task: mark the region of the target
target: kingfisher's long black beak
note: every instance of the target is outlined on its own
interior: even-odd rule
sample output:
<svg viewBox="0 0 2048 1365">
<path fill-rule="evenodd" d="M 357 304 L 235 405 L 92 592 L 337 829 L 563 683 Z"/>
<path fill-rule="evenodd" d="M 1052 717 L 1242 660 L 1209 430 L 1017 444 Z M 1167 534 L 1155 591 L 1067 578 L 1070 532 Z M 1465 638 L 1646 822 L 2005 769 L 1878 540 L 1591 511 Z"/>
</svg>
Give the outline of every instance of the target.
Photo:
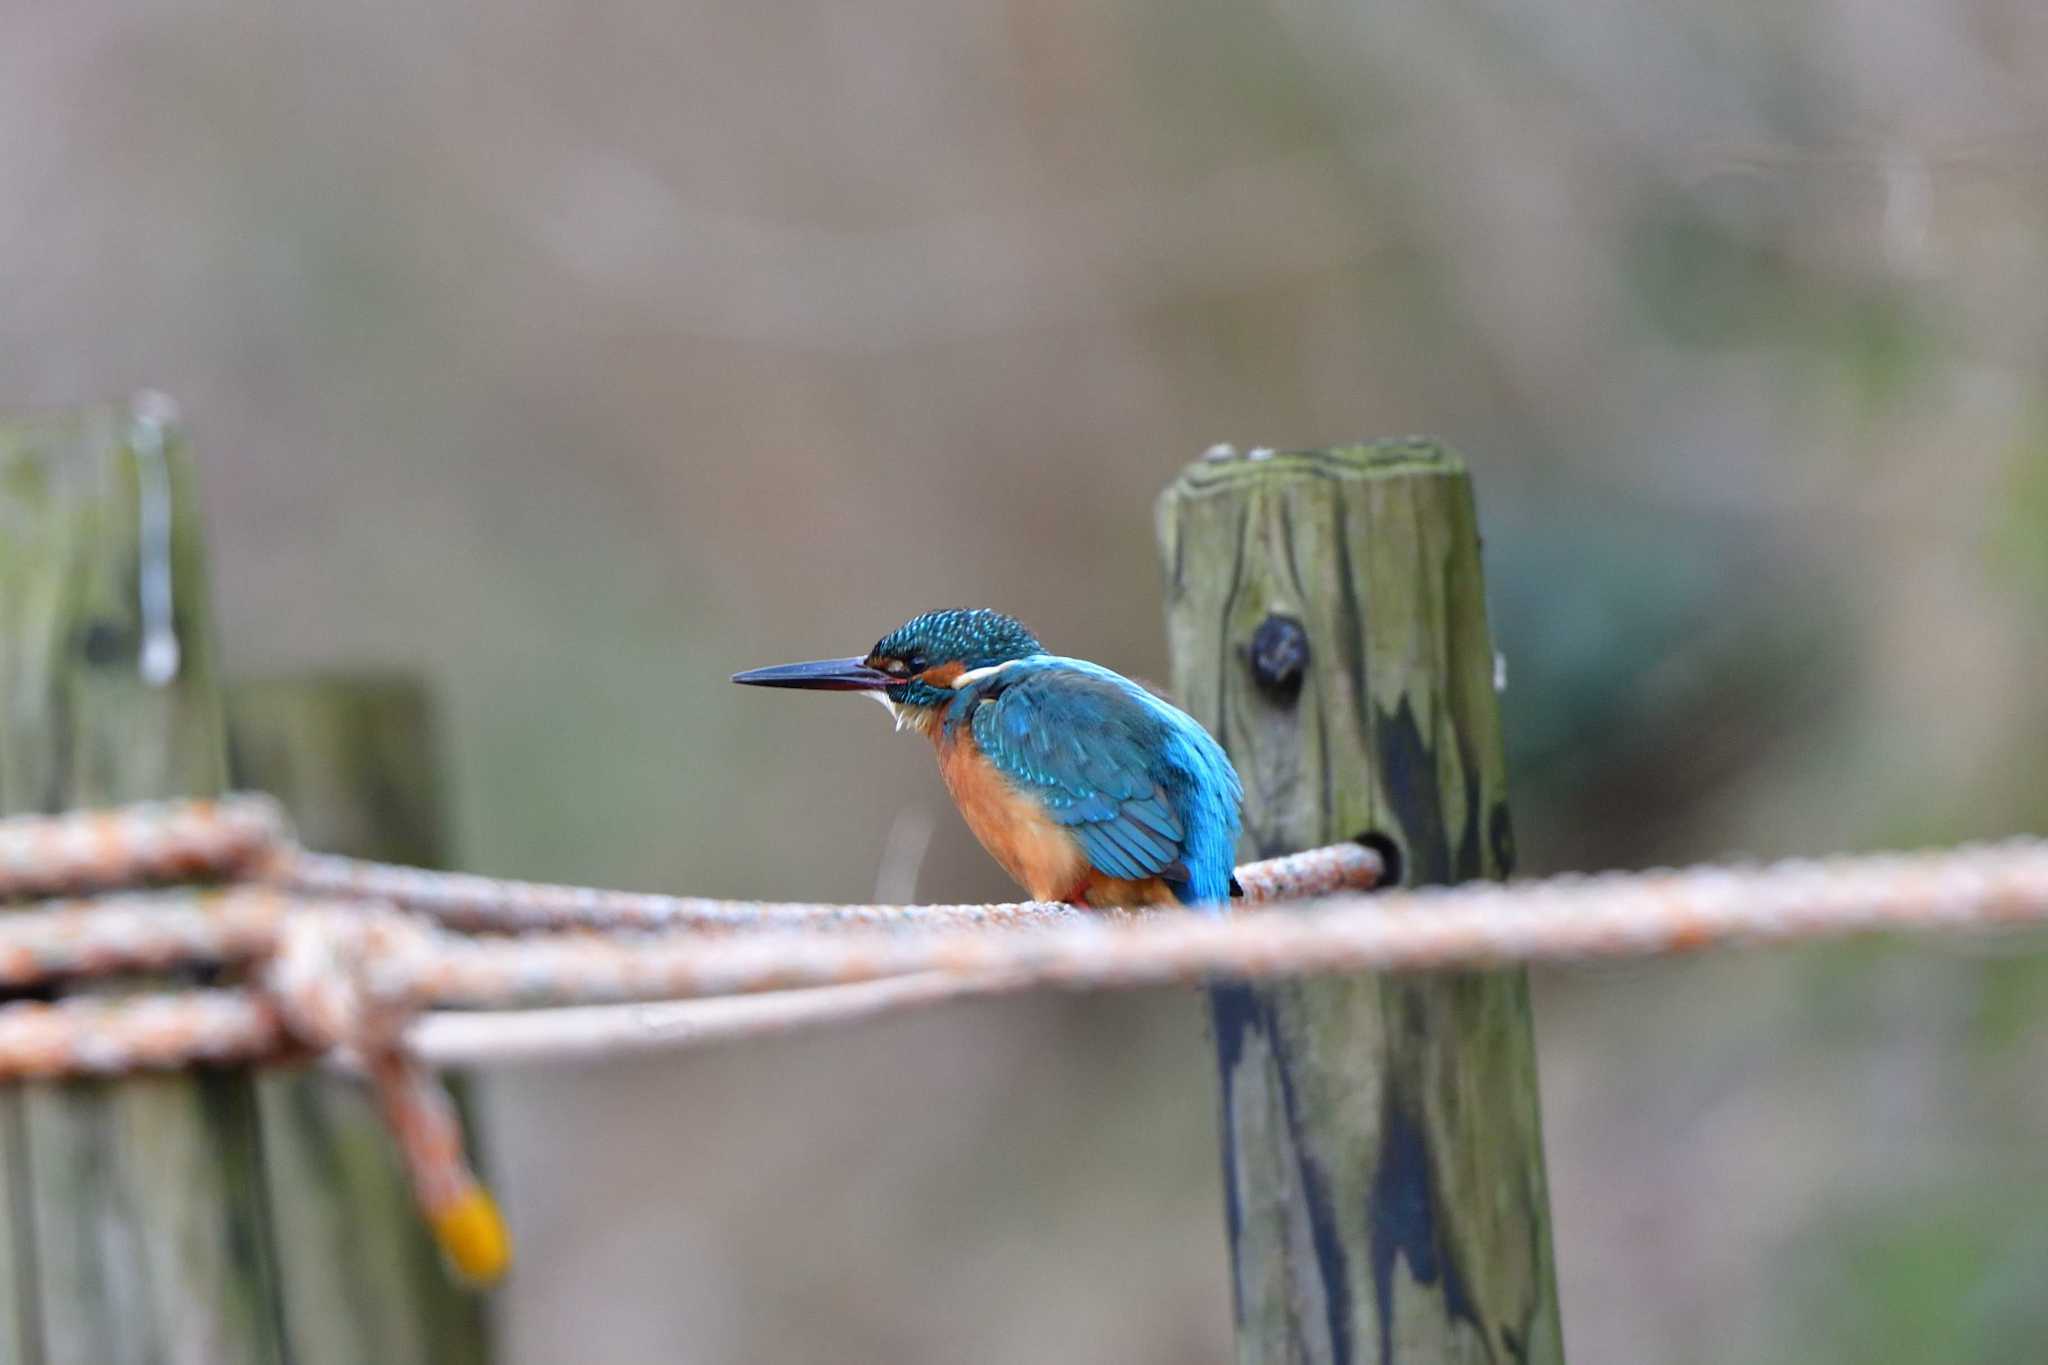
<svg viewBox="0 0 2048 1365">
<path fill-rule="evenodd" d="M 867 666 L 862 657 L 793 663 L 756 669 L 733 674 L 731 681 L 740 684 L 772 687 L 848 691 L 879 691 L 903 680 Z"/>
</svg>

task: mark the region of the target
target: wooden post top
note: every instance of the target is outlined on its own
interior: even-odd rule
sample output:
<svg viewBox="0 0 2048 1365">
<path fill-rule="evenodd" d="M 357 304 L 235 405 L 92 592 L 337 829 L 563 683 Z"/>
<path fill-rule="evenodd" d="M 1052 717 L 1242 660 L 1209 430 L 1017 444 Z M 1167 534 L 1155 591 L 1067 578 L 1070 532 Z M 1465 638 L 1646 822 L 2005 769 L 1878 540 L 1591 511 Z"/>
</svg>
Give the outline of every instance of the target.
<svg viewBox="0 0 2048 1365">
<path fill-rule="evenodd" d="M 1256 449 L 1241 453 L 1228 446 L 1217 446 L 1189 464 L 1164 496 L 1168 498 L 1195 496 L 1231 489 L 1256 481 L 1300 477 L 1335 479 L 1371 479 L 1420 474 L 1458 475 L 1466 472 L 1466 463 L 1459 453 L 1431 436 L 1410 436 L 1325 449 L 1295 450 Z"/>
</svg>

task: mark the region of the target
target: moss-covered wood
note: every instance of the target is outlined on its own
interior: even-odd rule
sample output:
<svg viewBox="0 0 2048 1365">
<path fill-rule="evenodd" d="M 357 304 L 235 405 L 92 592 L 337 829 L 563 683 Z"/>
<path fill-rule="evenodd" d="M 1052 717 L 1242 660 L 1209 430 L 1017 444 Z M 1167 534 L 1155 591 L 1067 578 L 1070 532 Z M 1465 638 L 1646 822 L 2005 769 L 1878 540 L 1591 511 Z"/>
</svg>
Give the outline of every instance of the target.
<svg viewBox="0 0 2048 1365">
<path fill-rule="evenodd" d="M 293 1365 L 479 1365 L 488 1358 L 484 1301 L 452 1282 L 413 1202 L 386 1128 L 362 1088 L 326 1072 L 268 1072 L 257 1079 L 272 1213 L 279 1253 L 284 1331 Z M 227 689 L 231 764 L 237 787 L 267 791 L 283 801 L 304 844 L 323 851 L 423 866 L 442 866 L 448 850 L 437 776 L 434 713 L 424 686 L 400 676 L 344 675 L 235 682 Z"/>
<path fill-rule="evenodd" d="M 1240 1361 L 1397 1365 L 1562 1361 L 1526 977 L 1516 972 L 1356 977 L 1211 990 Z M 1389 840 L 1408 885 L 1505 875 L 1513 856 L 1476 526 L 1468 476 L 1459 458 L 1429 442 L 1393 442 L 1349 449 L 1198 461 L 1164 494 L 1160 508 L 1174 682 L 1179 700 L 1225 744 L 1246 783 L 1246 852 L 1260 858 L 1370 832 Z M 1296 678 L 1286 665 L 1305 643 L 1308 659 Z"/>
<path fill-rule="evenodd" d="M 0 423 L 0 812 L 36 812 L 222 790 L 225 756 L 202 548 L 187 454 L 162 400 Z M 226 1072 L 94 1082 L 37 1083 L 0 1089 L 0 1165 L 6 1191 L 5 1280 L 0 1282 L 0 1363 L 7 1365 L 272 1365 L 283 1362 L 252 1085 L 245 1075 Z"/>
</svg>

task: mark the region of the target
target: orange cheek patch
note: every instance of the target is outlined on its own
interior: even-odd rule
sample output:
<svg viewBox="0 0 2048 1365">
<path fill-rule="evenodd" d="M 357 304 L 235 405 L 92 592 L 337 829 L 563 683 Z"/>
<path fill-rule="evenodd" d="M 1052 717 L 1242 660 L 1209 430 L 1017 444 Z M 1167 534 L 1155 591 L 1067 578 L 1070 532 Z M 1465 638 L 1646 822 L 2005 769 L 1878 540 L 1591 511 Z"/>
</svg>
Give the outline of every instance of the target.
<svg viewBox="0 0 2048 1365">
<path fill-rule="evenodd" d="M 965 665 L 957 660 L 934 666 L 914 676 L 920 680 L 936 687 L 951 689 L 966 670 Z"/>
</svg>

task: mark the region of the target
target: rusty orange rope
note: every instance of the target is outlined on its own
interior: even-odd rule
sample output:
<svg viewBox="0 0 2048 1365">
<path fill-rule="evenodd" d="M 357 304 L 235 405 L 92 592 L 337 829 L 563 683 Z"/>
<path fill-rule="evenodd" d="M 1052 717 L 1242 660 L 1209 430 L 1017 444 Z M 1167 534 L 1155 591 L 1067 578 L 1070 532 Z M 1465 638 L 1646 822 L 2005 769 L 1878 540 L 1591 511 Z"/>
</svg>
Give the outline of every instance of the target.
<svg viewBox="0 0 2048 1365">
<path fill-rule="evenodd" d="M 568 931 L 734 931 L 778 928 L 821 929 L 887 926 L 935 926 L 1004 927 L 1072 919 L 1079 913 L 1071 906 L 1049 903 L 974 905 L 880 906 L 728 901 L 514 881 L 373 863 L 329 855 L 301 854 L 289 864 L 288 885 L 299 893 L 389 903 L 463 932 L 507 934 Z"/>
<path fill-rule="evenodd" d="M 51 988 L 76 978 L 204 966 L 228 970 L 230 988 L 0 1003 L 0 1081 L 332 1055 L 369 1078 L 426 1213 L 454 1262 L 478 1279 L 502 1270 L 506 1244 L 494 1210 L 463 1157 L 453 1111 L 431 1068 L 579 1056 L 785 1030 L 946 1000 L 1040 988 L 1099 989 L 1370 970 L 1414 971 L 1653 954 L 1880 931 L 1985 929 L 2048 922 L 2048 843 L 2034 840 L 1933 852 L 1358 894 L 1381 875 L 1377 854 L 1350 843 L 1239 868 L 1248 904 L 1299 900 L 1294 914 L 1083 914 L 1063 906 L 830 906 L 720 901 L 547 886 L 350 862 L 297 851 L 269 801 L 240 798 L 0 822 L 0 899 L 70 894 L 0 912 L 0 992 Z M 176 877 L 241 878 L 225 888 L 130 889 Z"/>
<path fill-rule="evenodd" d="M 837 1018 L 812 988 L 917 976 L 933 979 L 901 994 L 902 1004 L 1036 987 L 1115 988 L 1228 976 L 1249 978 L 1363 970 L 1417 970 L 1669 953 L 1734 942 L 1766 942 L 1886 930 L 1986 928 L 2048 921 L 2048 843 L 2026 840 L 1945 852 L 1792 862 L 1752 869 L 1708 868 L 1310 900 L 1290 915 L 1081 917 L 1012 930 L 968 932 L 961 925 L 837 930 L 832 934 L 651 932 L 620 939 L 584 933 L 525 939 L 473 939 L 445 932 L 385 907 L 301 900 L 260 888 L 149 894 L 31 909 L 0 918 L 0 984 L 17 988 L 76 974 L 269 959 L 274 989 L 294 1006 L 302 1042 L 321 1047 L 391 1039 L 424 1010 L 580 1005 L 778 992 L 809 1019 Z M 871 1013 L 888 994 L 844 997 L 853 1013 Z M 15 1055 L 0 1042 L 0 1075 L 18 1074 Z M 775 1027 L 774 1019 L 750 1011 L 743 1032 Z M 687 1023 L 668 1020 L 679 1036 L 695 1036 Z"/>
<path fill-rule="evenodd" d="M 907 907 L 778 905 L 598 892 L 356 864 L 349 880 L 398 894 L 367 901 L 300 891 L 339 892 L 327 858 L 302 877 L 306 855 L 266 857 L 252 844 L 234 855 L 242 865 L 262 865 L 293 890 L 248 885 L 210 893 L 183 889 L 30 905 L 0 919 L 0 988 L 68 976 L 271 958 L 285 965 L 308 957 L 304 944 L 325 945 L 299 991 L 347 976 L 331 957 L 346 942 L 377 1009 L 482 1008 L 722 995 L 870 980 L 916 973 L 1005 974 L 1017 985 L 1122 986 L 1222 975 L 1255 977 L 1369 969 L 1409 970 L 1669 952 L 1734 941 L 1762 941 L 1889 929 L 1970 927 L 2034 921 L 2048 914 L 2048 845 L 2025 839 L 1952 851 L 1795 861 L 1754 868 L 1719 867 L 1309 899 L 1291 916 L 1082 915 L 1060 906 Z M 1370 884 L 1380 865 L 1371 850 L 1340 844 L 1240 869 L 1249 902 Z M 31 833 L 48 845 L 81 846 L 56 825 L 90 823 L 106 866 L 71 857 L 78 880 L 95 886 L 142 860 L 120 849 L 116 815 L 0 822 L 0 847 Z M 136 816 L 153 841 L 184 821 L 195 846 L 220 846 L 211 818 L 242 831 L 282 826 L 256 802 L 186 809 L 148 807 Z M 569 932 L 516 939 L 462 937 L 401 912 L 425 905 L 460 924 L 501 932 L 539 927 Z M 600 927 L 634 931 L 625 939 L 589 932 Z M 158 846 L 158 861 L 191 855 Z M 831 926 L 831 935 L 778 931 Z M 53 884 L 47 875 L 9 885 Z"/>
<path fill-rule="evenodd" d="M 870 980 L 925 972 L 1003 976 L 1010 987 L 1121 988 L 1225 977 L 1251 979 L 1373 970 L 1413 971 L 1673 953 L 1724 943 L 1758 943 L 1886 930 L 1980 928 L 2048 921 L 2048 845 L 2032 840 L 1949 852 L 1792 862 L 1750 869 L 1712 868 L 1375 894 L 1303 902 L 1297 913 L 1215 917 L 1190 914 L 1086 919 L 1024 931 L 995 933 L 848 931 L 831 935 L 651 936 L 624 943 L 587 935 L 506 941 L 441 936 L 418 959 L 404 988 L 418 1007 L 486 1008 L 717 996 Z"/>
<path fill-rule="evenodd" d="M 122 997 L 84 996 L 50 1002 L 24 1001 L 0 1007 L 0 1074 L 11 1080 L 38 1080 L 77 1076 L 116 1075 L 139 1070 L 179 1068 L 197 1063 L 226 1064 L 273 1058 L 285 1052 L 290 1038 L 275 1007 L 260 998 L 240 990 L 196 990 Z"/>
<path fill-rule="evenodd" d="M 575 930 L 718 930 L 967 927 L 1007 927 L 1075 922 L 1088 914 L 1064 903 L 1033 902 L 978 905 L 861 905 L 736 901 L 592 889 L 423 870 L 302 852 L 291 859 L 284 877 L 291 889 L 308 895 L 390 903 L 466 932 L 499 933 Z M 1366 890 L 1377 882 L 1382 866 L 1377 852 L 1348 843 L 1245 865 L 1236 871 L 1248 904 L 1289 899 L 1347 889 Z"/>
<path fill-rule="evenodd" d="M 1073 907 L 1048 905 L 913 907 L 740 904 L 509 882 L 354 862 L 297 850 L 274 802 L 249 797 L 0 820 L 0 901 L 49 896 L 0 916 L 0 992 L 42 989 L 80 978 L 206 966 L 242 972 L 241 988 L 0 1002 L 0 1080 L 30 1080 L 330 1055 L 365 1075 L 397 1145 L 423 1213 L 457 1271 L 483 1282 L 502 1274 L 510 1247 L 495 1206 L 466 1161 L 454 1108 L 432 1069 L 435 1046 L 458 1057 L 478 1035 L 435 1036 L 419 986 L 455 939 L 434 924 L 484 932 L 724 933 L 842 929 L 914 931 L 1036 927 L 1075 920 Z M 690 1003 L 695 1019 L 633 1022 L 632 1038 L 645 1043 L 776 1030 L 989 990 L 997 981 L 929 975 L 751 1001 Z M 1245 869 L 1251 897 L 1371 884 L 1379 863 L 1362 849 L 1314 852 Z M 587 1050 L 622 1047 L 618 1013 L 552 1015 L 539 1045 L 545 1055 L 561 1055 L 565 1037 Z M 485 1054 L 503 1060 L 521 1028 L 503 1016 L 471 1016 L 487 1029 Z M 140 887 L 191 880 L 237 883 L 220 889 Z"/>
<path fill-rule="evenodd" d="M 0 990 L 24 988 L 63 978 L 164 970 L 193 963 L 219 964 L 249 960 L 275 950 L 281 916 L 296 902 L 280 891 L 262 886 L 239 886 L 216 892 L 178 889 L 36 903 L 9 913 L 0 907 Z"/>
<path fill-rule="evenodd" d="M 220 802 L 202 800 L 135 804 L 122 809 L 0 819 L 0 900 L 83 892 L 162 881 L 226 878 L 247 874 L 287 843 L 287 825 L 275 803 L 265 798 L 239 797 Z"/>
</svg>

